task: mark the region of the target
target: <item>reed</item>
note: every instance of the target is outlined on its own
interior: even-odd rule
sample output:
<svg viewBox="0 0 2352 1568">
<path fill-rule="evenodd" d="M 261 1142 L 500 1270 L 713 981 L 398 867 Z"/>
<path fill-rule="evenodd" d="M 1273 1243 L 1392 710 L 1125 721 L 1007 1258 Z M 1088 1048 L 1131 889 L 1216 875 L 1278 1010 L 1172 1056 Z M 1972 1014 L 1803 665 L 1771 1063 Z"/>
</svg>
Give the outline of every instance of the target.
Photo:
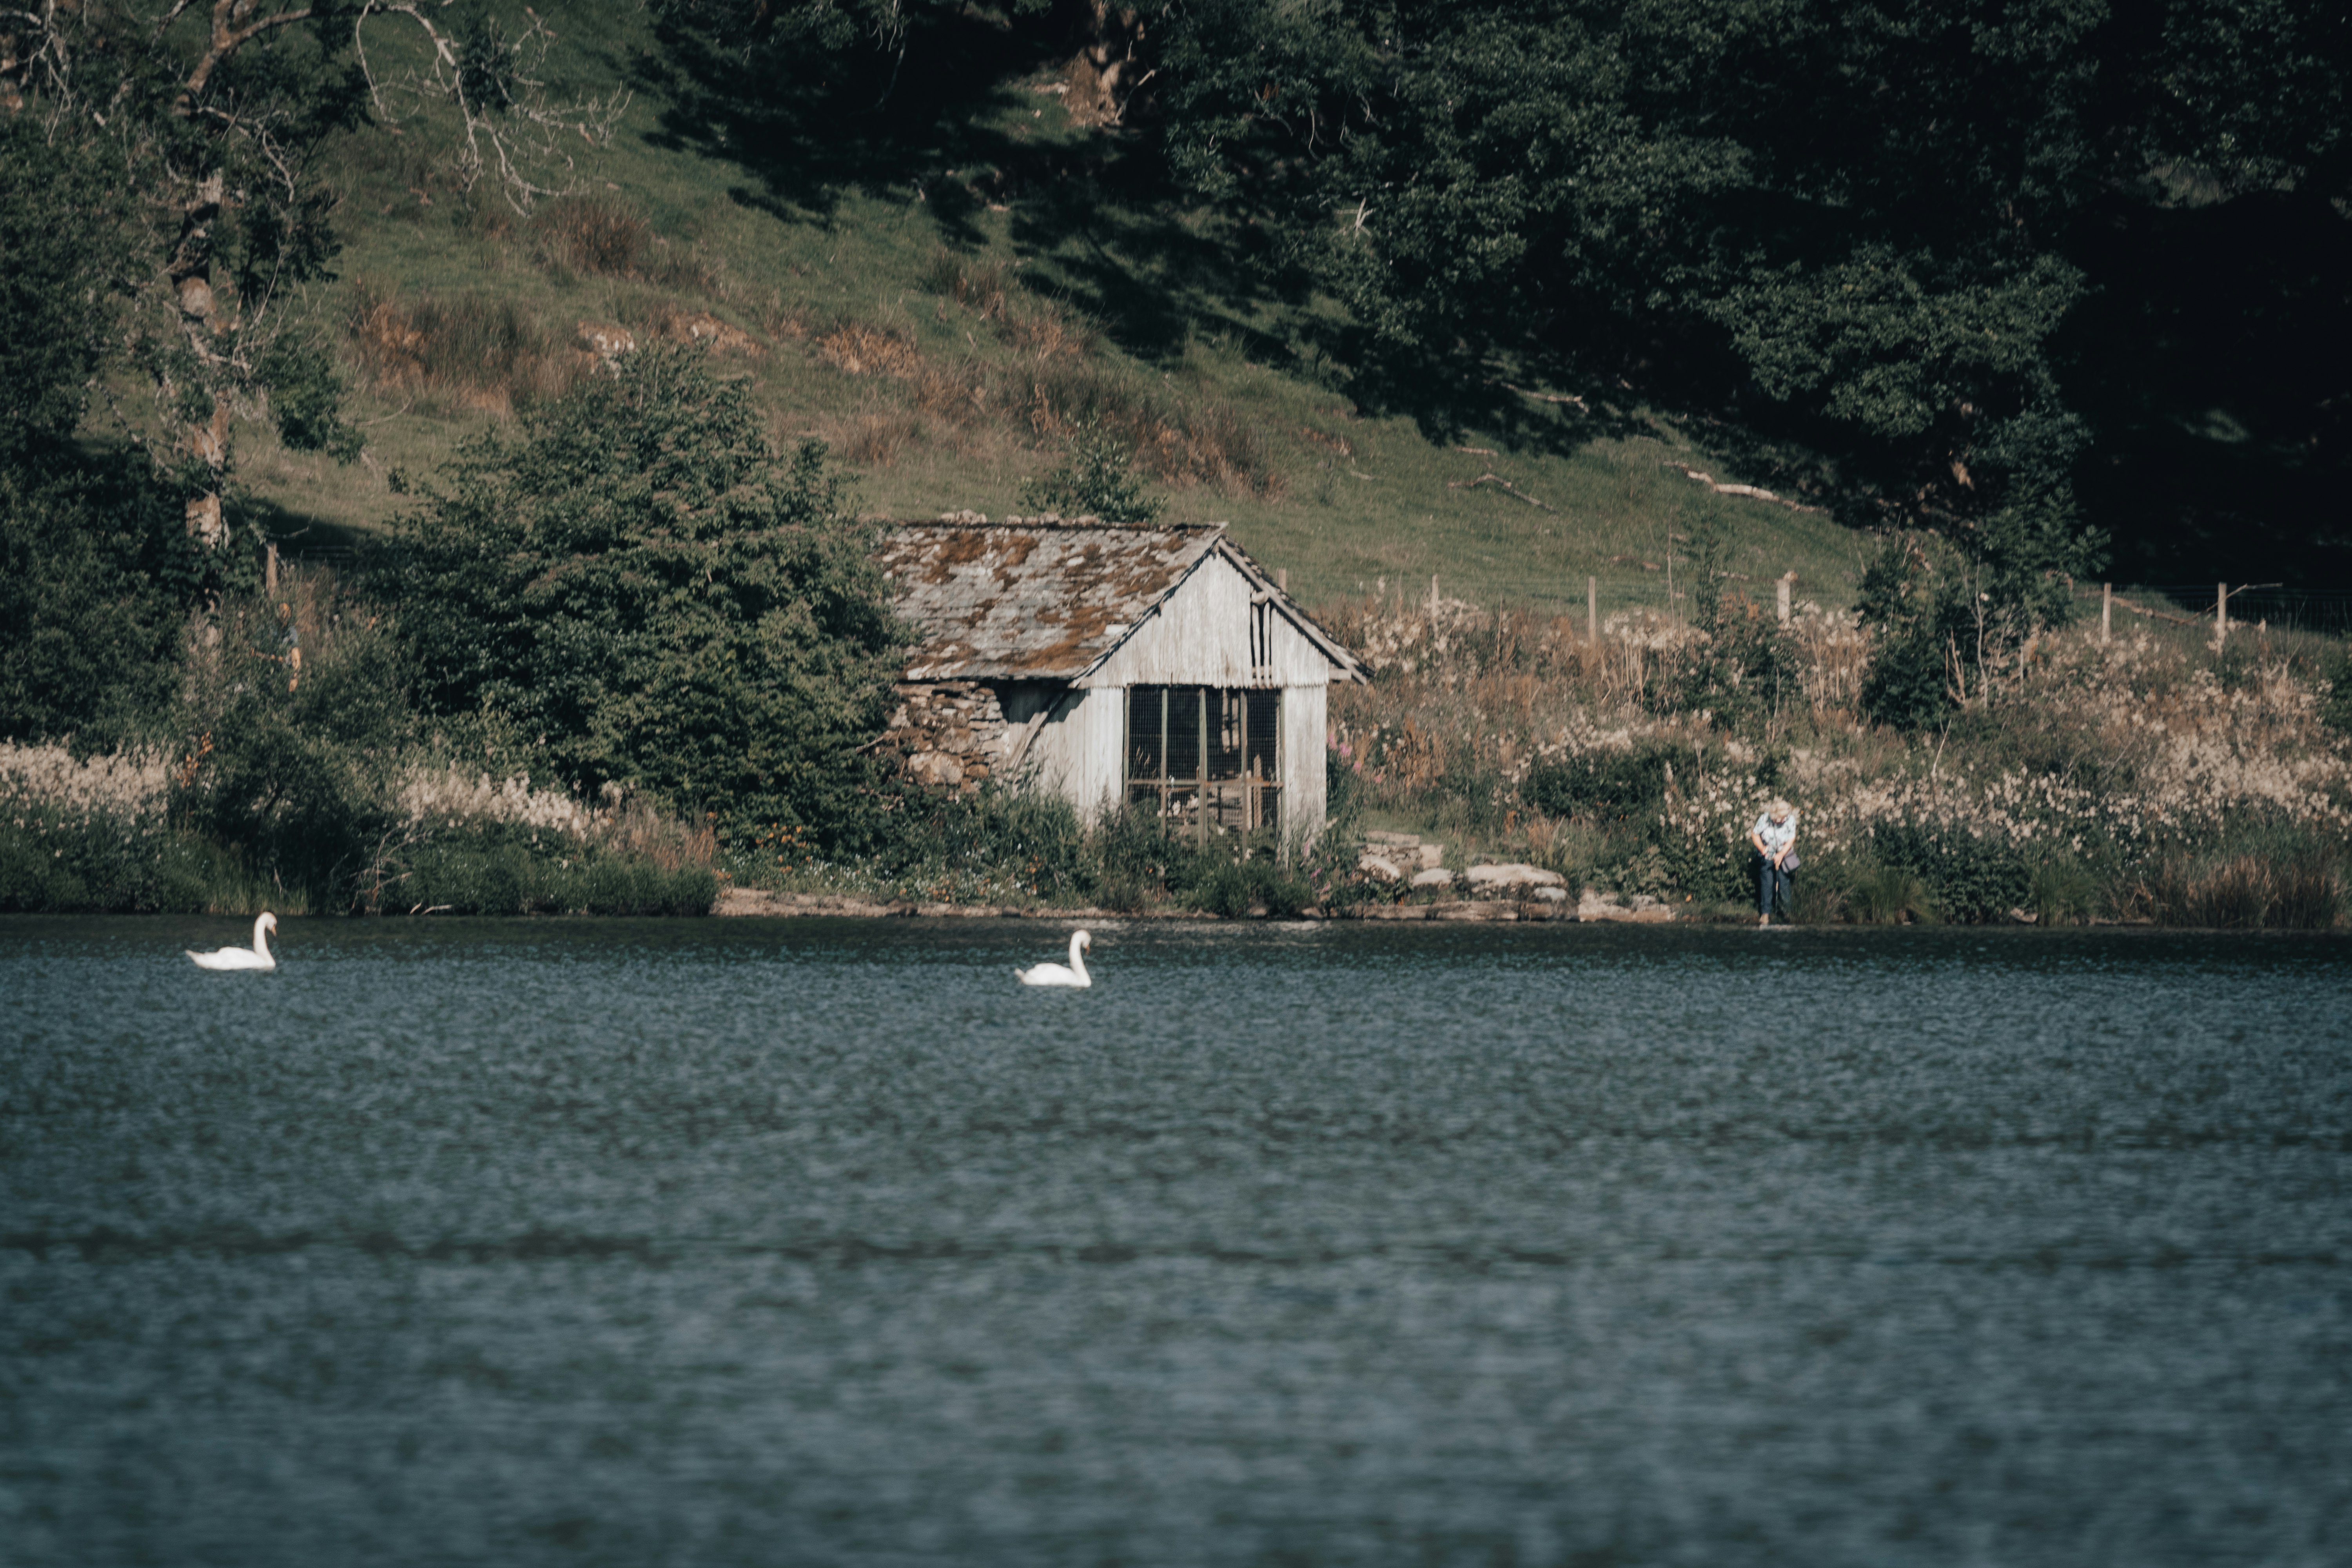
<svg viewBox="0 0 2352 1568">
<path fill-rule="evenodd" d="M 2271 847 L 2267 853 L 2224 853 L 2200 860 L 2179 855 L 2160 858 L 2128 885 L 2124 900 L 2143 917 L 2161 925 L 2235 930 L 2326 930 L 2336 924 L 2343 912 L 2343 878 L 2339 860 L 2318 845 Z"/>
</svg>

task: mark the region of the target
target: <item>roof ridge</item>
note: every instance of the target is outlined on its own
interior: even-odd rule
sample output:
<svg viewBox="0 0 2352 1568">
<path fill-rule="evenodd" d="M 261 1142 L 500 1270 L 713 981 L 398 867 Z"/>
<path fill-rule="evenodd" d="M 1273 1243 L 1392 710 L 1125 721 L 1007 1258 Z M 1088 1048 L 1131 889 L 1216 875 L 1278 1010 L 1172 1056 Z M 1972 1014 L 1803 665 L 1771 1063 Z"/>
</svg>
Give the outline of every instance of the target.
<svg viewBox="0 0 2352 1568">
<path fill-rule="evenodd" d="M 931 519 L 878 519 L 882 526 L 900 528 L 965 527 L 1100 530 L 1136 532 L 1177 532 L 1210 530 L 1224 531 L 1230 523 L 1221 521 L 1159 522 L 1109 522 L 1090 514 L 1066 518 L 1051 512 L 1034 516 L 1006 516 L 992 521 L 985 515 L 971 511 L 942 513 Z"/>
</svg>

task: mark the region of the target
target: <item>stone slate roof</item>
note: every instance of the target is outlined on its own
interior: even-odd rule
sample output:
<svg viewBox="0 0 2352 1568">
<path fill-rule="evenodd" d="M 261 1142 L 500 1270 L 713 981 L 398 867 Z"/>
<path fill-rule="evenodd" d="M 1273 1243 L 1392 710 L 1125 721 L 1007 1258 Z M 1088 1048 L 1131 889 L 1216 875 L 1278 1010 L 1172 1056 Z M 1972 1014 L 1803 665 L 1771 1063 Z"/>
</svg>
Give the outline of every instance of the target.
<svg viewBox="0 0 2352 1568">
<path fill-rule="evenodd" d="M 918 629 L 922 642 L 908 655 L 908 679 L 1076 679 L 1096 665 L 1210 553 L 1221 551 L 1267 593 L 1279 595 L 1271 580 L 1223 535 L 1224 524 L 1111 525 L 1091 519 L 1009 518 L 993 524 L 970 512 L 925 522 L 893 525 L 884 533 L 879 560 L 890 580 L 898 611 Z M 1358 663 L 1282 597 L 1286 613 L 1351 674 Z"/>
</svg>

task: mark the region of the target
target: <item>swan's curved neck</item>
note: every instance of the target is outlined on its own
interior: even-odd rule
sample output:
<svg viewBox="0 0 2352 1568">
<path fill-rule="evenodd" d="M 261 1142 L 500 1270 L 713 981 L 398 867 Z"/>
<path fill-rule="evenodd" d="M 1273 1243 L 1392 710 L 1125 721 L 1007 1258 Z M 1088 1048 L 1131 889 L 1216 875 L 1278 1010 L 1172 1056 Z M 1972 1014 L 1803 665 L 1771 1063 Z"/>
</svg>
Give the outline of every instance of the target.
<svg viewBox="0 0 2352 1568">
<path fill-rule="evenodd" d="M 1084 945 L 1084 933 L 1075 933 L 1071 939 L 1069 948 L 1069 967 L 1075 974 L 1083 978 L 1087 974 L 1082 955 Z"/>
<path fill-rule="evenodd" d="M 256 919 L 254 929 L 253 949 L 257 954 L 266 957 L 269 955 L 267 944 L 267 923 L 268 918 L 266 914 Z"/>
</svg>

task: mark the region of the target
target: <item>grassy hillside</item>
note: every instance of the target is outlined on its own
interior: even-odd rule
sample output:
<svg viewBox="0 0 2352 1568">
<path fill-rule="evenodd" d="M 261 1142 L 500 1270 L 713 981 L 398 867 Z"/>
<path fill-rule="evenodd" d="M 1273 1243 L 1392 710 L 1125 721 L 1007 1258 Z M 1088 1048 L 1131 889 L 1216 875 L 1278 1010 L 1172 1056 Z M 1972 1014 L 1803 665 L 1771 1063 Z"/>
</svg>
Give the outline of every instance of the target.
<svg viewBox="0 0 2352 1568">
<path fill-rule="evenodd" d="M 454 174 L 455 124 L 429 104 L 351 135 L 340 159 L 341 276 L 315 303 L 356 387 L 350 412 L 365 428 L 367 456 L 352 468 L 279 447 L 257 420 L 241 437 L 241 479 L 250 505 L 275 532 L 316 543 L 378 531 L 462 441 L 593 369 L 591 342 L 697 335 L 755 385 L 779 440 L 818 436 L 858 475 L 865 509 L 882 517 L 1016 510 L 1023 481 L 1055 465 L 1074 420 L 1090 415 L 1131 438 L 1175 518 L 1221 519 L 1311 602 L 1374 592 L 1425 596 L 1433 574 L 1445 596 L 1489 605 L 1581 606 L 1588 575 L 1600 578 L 1604 609 L 1668 605 L 1668 576 L 1686 571 L 1693 541 L 1719 530 L 1724 570 L 1759 584 L 1793 569 L 1801 596 L 1837 605 L 1851 598 L 1864 542 L 1822 513 L 1714 491 L 1685 468 L 1724 483 L 1777 481 L 1723 451 L 1735 434 L 1638 406 L 1580 405 L 1496 379 L 1491 403 L 1438 432 L 1404 418 L 1361 417 L 1294 327 L 1319 304 L 1258 298 L 1229 259 L 1243 238 L 1122 194 L 1119 132 L 1076 122 L 1052 60 L 1001 60 L 1004 74 L 960 100 L 897 110 L 887 159 L 848 135 L 824 159 L 736 146 L 659 56 L 642 12 L 613 4 L 569 4 L 547 12 L 558 38 L 542 72 L 551 100 L 631 93 L 607 142 L 572 138 L 541 166 L 566 195 L 518 214 L 484 181 L 467 192 Z"/>
</svg>

